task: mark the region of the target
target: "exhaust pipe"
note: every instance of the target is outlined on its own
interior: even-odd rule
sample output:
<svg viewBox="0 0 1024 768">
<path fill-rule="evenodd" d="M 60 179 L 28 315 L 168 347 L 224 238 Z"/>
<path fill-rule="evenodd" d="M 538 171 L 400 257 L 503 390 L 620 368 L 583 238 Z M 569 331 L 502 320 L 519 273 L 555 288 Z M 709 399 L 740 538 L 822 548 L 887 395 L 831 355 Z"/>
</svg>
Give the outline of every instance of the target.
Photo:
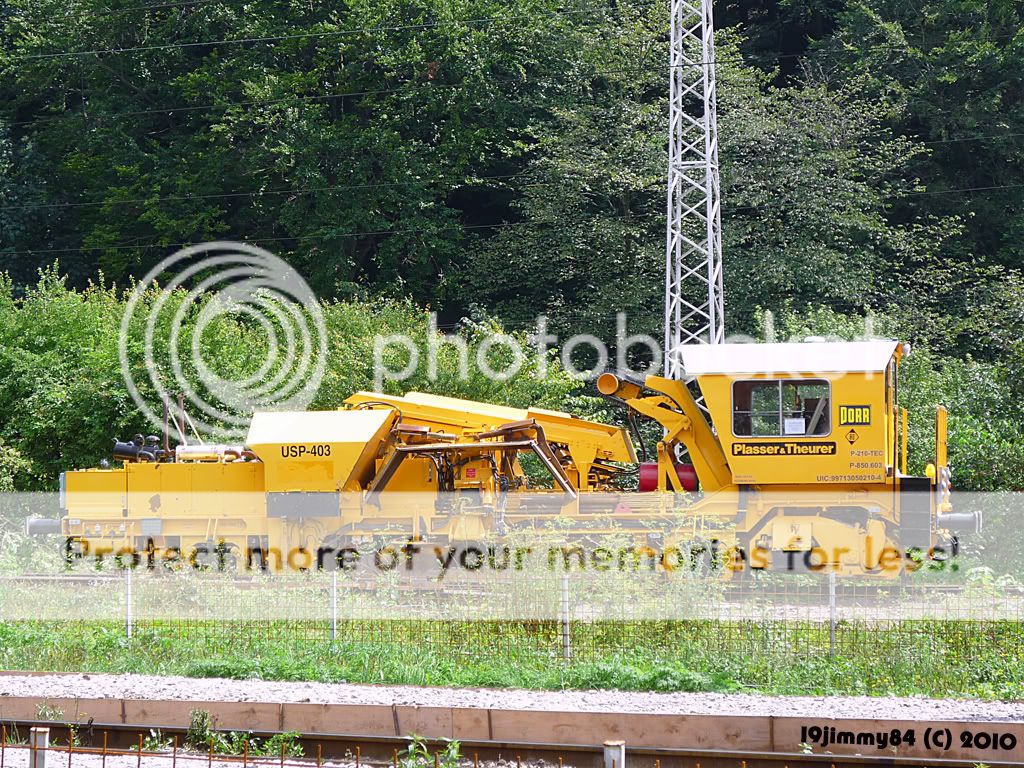
<svg viewBox="0 0 1024 768">
<path fill-rule="evenodd" d="M 61 521 L 58 519 L 34 517 L 30 517 L 26 519 L 25 528 L 26 535 L 31 536 L 53 535 L 61 533 Z"/>
<path fill-rule="evenodd" d="M 141 434 L 136 434 L 131 442 L 126 442 L 114 439 L 113 458 L 127 463 L 140 462 L 152 462 L 163 460 L 165 456 L 164 452 L 159 448 L 159 438 L 153 435 L 144 438 Z"/>
<path fill-rule="evenodd" d="M 954 533 L 977 534 L 982 531 L 983 519 L 981 510 L 972 512 L 955 512 L 938 514 L 936 519 L 937 527 Z"/>
</svg>

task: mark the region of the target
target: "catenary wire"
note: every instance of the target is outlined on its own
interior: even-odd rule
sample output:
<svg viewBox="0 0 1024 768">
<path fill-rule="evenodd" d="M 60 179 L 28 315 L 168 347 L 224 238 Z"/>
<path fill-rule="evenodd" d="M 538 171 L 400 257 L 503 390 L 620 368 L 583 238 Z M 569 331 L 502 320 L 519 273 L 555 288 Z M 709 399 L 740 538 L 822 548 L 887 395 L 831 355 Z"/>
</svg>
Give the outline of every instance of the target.
<svg viewBox="0 0 1024 768">
<path fill-rule="evenodd" d="M 434 22 L 400 25 L 385 25 L 314 32 L 302 32 L 285 35 L 218 39 L 212 40 L 99 49 L 80 51 L 64 51 L 36 54 L 20 54 L 9 57 L 8 61 L 35 61 L 49 59 L 69 58 L 184 49 L 222 45 L 234 45 L 283 42 L 301 39 L 320 39 L 381 32 L 413 31 L 439 28 L 465 26 L 530 19 L 585 15 L 595 10 L 607 10 L 607 6 L 598 6 L 593 8 L 502 16 L 481 17 L 454 21 Z"/>
<path fill-rule="evenodd" d="M 294 242 L 306 240 L 328 240 L 408 234 L 435 233 L 440 230 L 455 229 L 466 231 L 552 225 L 558 225 L 563 222 L 551 220 L 530 220 L 518 222 L 501 222 L 481 224 L 443 224 L 433 227 L 344 232 L 321 235 L 309 233 L 301 235 L 253 238 L 253 242 Z M 200 242 L 126 244 L 106 246 L 48 249 L 30 249 L 15 251 L 0 251 L 0 256 L 107 252 L 114 250 L 134 250 L 160 248 L 181 248 L 202 243 Z M 1024 183 L 1018 184 L 971 187 L 942 190 L 912 190 L 893 197 L 900 198 L 911 195 L 967 193 L 1008 189 L 1024 188 Z M 639 219 L 664 216 L 662 211 L 647 213 L 619 214 L 595 217 L 603 221 L 626 218 Z M 741 206 L 727 209 L 732 213 L 750 210 L 758 210 L 762 206 Z"/>
</svg>

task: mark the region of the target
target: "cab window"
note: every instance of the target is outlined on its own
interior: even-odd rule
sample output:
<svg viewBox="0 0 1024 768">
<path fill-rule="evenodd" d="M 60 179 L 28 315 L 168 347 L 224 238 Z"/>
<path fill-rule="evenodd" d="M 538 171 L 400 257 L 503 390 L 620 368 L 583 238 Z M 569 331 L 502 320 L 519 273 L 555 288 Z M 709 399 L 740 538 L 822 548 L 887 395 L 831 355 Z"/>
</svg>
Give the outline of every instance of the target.
<svg viewBox="0 0 1024 768">
<path fill-rule="evenodd" d="M 797 379 L 793 380 L 755 381 L 738 381 L 733 383 L 733 432 L 737 437 L 821 436 L 828 435 L 831 431 L 830 382 L 819 380 Z"/>
</svg>

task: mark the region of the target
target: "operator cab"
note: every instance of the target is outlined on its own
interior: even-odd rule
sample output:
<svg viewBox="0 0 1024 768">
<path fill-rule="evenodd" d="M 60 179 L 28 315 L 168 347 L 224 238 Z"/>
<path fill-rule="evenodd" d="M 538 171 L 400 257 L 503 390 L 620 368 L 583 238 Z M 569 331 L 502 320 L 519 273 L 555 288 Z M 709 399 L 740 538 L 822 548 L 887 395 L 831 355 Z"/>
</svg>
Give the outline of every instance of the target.
<svg viewBox="0 0 1024 768">
<path fill-rule="evenodd" d="M 697 380 L 728 463 L 734 484 L 881 484 L 893 482 L 897 453 L 896 372 L 904 348 L 898 341 L 872 341 L 866 342 L 688 345 L 680 350 L 685 374 Z"/>
</svg>

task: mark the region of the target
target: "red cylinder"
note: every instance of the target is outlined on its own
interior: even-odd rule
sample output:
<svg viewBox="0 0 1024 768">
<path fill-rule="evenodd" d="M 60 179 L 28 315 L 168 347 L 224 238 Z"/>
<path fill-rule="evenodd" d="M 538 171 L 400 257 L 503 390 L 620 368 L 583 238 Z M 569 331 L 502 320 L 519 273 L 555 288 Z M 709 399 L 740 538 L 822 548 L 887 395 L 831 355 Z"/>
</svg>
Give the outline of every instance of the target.
<svg viewBox="0 0 1024 768">
<path fill-rule="evenodd" d="M 657 463 L 642 463 L 639 469 L 639 492 L 649 492 L 657 490 L 658 486 L 659 469 Z M 676 473 L 684 489 L 690 492 L 695 492 L 698 488 L 698 479 L 694 466 L 690 464 L 675 464 Z"/>
</svg>

